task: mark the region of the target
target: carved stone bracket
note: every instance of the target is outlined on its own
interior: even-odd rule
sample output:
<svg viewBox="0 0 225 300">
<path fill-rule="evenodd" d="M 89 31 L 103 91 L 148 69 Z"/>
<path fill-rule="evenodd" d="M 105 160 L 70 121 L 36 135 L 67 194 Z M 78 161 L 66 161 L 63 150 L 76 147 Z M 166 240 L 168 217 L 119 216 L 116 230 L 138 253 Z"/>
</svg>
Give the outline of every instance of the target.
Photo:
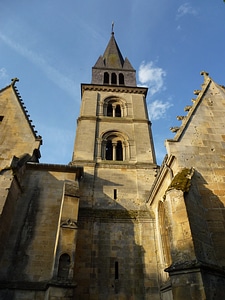
<svg viewBox="0 0 225 300">
<path fill-rule="evenodd" d="M 67 220 L 62 220 L 60 226 L 64 228 L 77 229 L 78 227 L 77 222 L 75 220 L 69 219 L 65 219 Z"/>
</svg>

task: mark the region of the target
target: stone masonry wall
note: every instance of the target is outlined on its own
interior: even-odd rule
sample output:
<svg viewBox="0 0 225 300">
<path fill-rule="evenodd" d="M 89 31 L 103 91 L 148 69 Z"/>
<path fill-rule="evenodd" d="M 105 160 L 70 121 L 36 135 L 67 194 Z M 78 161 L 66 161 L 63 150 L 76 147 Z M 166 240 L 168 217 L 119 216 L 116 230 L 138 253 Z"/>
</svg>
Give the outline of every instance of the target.
<svg viewBox="0 0 225 300">
<path fill-rule="evenodd" d="M 154 226 L 150 219 L 136 221 L 132 219 L 128 211 L 116 211 L 107 212 L 103 210 L 97 210 L 93 211 L 81 210 L 79 220 L 78 242 L 75 260 L 75 279 L 77 282 L 77 287 L 75 293 L 75 298 L 80 299 L 123 299 L 129 297 L 133 297 L 149 299 L 158 299 L 158 283 L 156 263 L 154 252 L 155 252 L 154 241 Z"/>
</svg>

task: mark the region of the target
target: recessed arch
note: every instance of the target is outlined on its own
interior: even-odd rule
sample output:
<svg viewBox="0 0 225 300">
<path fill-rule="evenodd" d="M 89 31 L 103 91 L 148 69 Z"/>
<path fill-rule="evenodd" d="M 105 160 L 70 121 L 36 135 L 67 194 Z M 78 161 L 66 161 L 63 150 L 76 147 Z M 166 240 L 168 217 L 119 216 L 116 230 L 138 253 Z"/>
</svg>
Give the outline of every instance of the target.
<svg viewBox="0 0 225 300">
<path fill-rule="evenodd" d="M 121 73 L 119 73 L 119 85 L 124 85 L 124 75 Z"/>
<path fill-rule="evenodd" d="M 103 114 L 104 116 L 117 117 L 126 117 L 127 115 L 127 104 L 125 100 L 119 97 L 111 96 L 112 97 L 107 97 L 107 98 L 103 100 Z"/>
<path fill-rule="evenodd" d="M 101 159 L 103 160 L 116 161 L 120 161 L 129 160 L 130 156 L 130 152 L 129 148 L 130 146 L 129 140 L 127 135 L 121 132 L 116 130 L 112 130 L 104 133 L 103 132 L 100 138 L 101 148 Z"/>
<path fill-rule="evenodd" d="M 63 280 L 64 280 L 68 279 L 69 275 L 69 272 L 71 260 L 70 255 L 66 253 L 64 253 L 60 256 L 59 260 L 58 269 L 58 273 L 57 275 L 58 279 Z"/>
<path fill-rule="evenodd" d="M 105 84 L 109 84 L 109 73 L 108 72 L 104 72 L 104 79 L 103 83 Z"/>
<path fill-rule="evenodd" d="M 111 75 L 111 84 L 117 84 L 117 77 L 116 73 L 113 72 Z"/>
</svg>

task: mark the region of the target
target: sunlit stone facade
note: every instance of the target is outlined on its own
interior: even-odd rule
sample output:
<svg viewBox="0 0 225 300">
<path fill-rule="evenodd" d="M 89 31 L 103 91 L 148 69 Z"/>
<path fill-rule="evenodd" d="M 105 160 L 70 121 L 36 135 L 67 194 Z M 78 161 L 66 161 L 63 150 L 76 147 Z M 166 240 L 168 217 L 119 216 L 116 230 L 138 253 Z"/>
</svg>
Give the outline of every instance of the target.
<svg viewBox="0 0 225 300">
<path fill-rule="evenodd" d="M 201 90 L 195 91 L 196 97 L 191 105 L 185 108 L 187 115 L 178 117 L 182 125 L 171 130 L 175 132 L 175 138 L 166 141 L 167 154 L 161 166 L 156 164 L 153 140 L 146 104 L 147 88 L 137 87 L 135 71 L 128 59 L 123 58 L 113 33 L 103 55 L 99 57 L 92 70 L 92 83 L 81 85 L 82 98 L 72 161 L 67 165 L 39 163 L 42 139 L 34 129 L 15 84 L 17 79 L 0 91 L 0 291 L 0 299 L 36 299 L 40 300 L 97 299 L 147 299 L 156 300 L 223 299 L 225 295 L 225 276 L 224 272 L 225 258 L 225 214 L 224 210 L 225 196 L 225 89 L 213 81 L 206 72 L 202 72 L 204 80 Z"/>
</svg>

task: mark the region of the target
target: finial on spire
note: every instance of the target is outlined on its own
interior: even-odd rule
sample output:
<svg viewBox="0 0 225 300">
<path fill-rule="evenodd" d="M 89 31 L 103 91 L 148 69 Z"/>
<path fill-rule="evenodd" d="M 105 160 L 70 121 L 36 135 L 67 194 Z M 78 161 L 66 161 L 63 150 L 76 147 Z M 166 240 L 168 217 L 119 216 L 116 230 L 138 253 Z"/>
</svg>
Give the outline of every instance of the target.
<svg viewBox="0 0 225 300">
<path fill-rule="evenodd" d="M 112 32 L 110 33 L 114 34 L 114 20 L 112 23 Z"/>
</svg>

